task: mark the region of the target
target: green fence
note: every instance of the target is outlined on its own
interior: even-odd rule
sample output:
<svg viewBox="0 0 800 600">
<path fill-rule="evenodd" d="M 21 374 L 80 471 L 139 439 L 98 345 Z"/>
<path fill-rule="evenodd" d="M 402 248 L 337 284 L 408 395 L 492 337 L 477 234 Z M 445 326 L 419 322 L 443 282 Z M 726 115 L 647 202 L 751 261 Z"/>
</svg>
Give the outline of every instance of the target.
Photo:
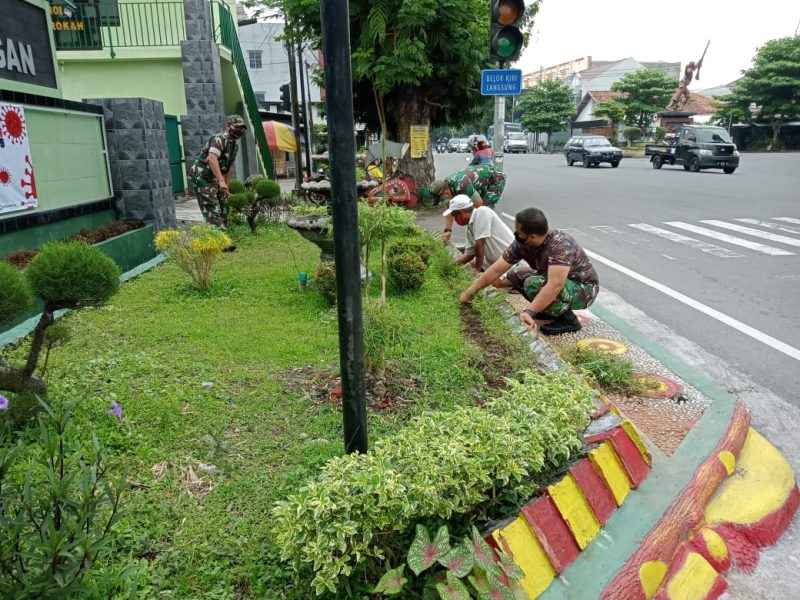
<svg viewBox="0 0 800 600">
<path fill-rule="evenodd" d="M 56 50 L 98 50 L 108 46 L 114 58 L 114 48 L 179 46 L 186 36 L 185 31 L 184 4 L 180 1 L 138 2 L 119 3 L 103 0 L 97 3 L 77 5 L 74 10 L 64 5 L 53 5 L 51 9 Z"/>
<path fill-rule="evenodd" d="M 227 6 L 218 2 L 212 2 L 212 28 L 215 41 L 230 50 L 233 64 L 238 75 L 244 98 L 244 103 L 253 127 L 253 133 L 267 176 L 275 180 L 275 170 L 273 160 L 263 128 L 257 100 L 253 91 L 243 54 L 238 38 L 236 23 Z"/>
</svg>

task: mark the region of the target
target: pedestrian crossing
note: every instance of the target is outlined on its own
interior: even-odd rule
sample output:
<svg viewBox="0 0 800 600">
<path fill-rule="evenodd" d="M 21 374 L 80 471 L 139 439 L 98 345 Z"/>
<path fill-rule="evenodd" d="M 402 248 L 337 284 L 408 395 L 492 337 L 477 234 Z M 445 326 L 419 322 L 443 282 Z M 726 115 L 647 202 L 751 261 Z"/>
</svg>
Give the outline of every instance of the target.
<svg viewBox="0 0 800 600">
<path fill-rule="evenodd" d="M 779 216 L 766 218 L 741 217 L 729 220 L 711 219 L 701 219 L 694 223 L 679 221 L 667 221 L 655 224 L 643 223 L 629 223 L 626 227 L 697 250 L 722 259 L 739 259 L 754 255 L 765 255 L 775 257 L 795 256 L 800 245 L 800 218 Z M 624 231 L 617 227 L 601 225 L 591 227 L 592 230 L 607 234 L 624 235 Z"/>
</svg>

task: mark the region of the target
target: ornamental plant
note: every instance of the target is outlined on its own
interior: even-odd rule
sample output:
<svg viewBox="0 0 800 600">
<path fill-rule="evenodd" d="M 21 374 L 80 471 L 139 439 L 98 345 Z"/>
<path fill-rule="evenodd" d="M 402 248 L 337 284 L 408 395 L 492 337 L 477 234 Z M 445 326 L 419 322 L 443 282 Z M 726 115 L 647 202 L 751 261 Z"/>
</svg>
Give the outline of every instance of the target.
<svg viewBox="0 0 800 600">
<path fill-rule="evenodd" d="M 367 454 L 353 454 L 332 458 L 324 466 L 319 476 L 273 508 L 274 542 L 300 582 L 307 582 L 317 594 L 340 591 L 357 568 L 375 576 L 381 571 L 379 564 L 391 555 L 400 556 L 407 547 L 407 533 L 420 521 L 446 522 L 458 518 L 468 522 L 472 511 L 502 492 L 532 478 L 540 477 L 574 457 L 583 447 L 582 434 L 593 406 L 593 390 L 568 372 L 539 375 L 530 371 L 522 373 L 522 381 L 512 381 L 499 397 L 482 405 L 428 413 L 415 417 L 404 428 L 379 440 Z"/>
<path fill-rule="evenodd" d="M 33 295 L 29 285 L 19 270 L 7 262 L 0 262 L 0 325 L 5 325 L 14 321 L 31 308 L 33 303 Z"/>
<path fill-rule="evenodd" d="M 388 304 L 381 304 L 368 300 L 363 304 L 364 348 L 365 366 L 369 372 L 379 375 L 383 375 L 387 366 L 386 351 L 389 349 L 403 346 L 407 338 L 407 329 L 406 322 Z"/>
<path fill-rule="evenodd" d="M 231 180 L 229 187 L 230 194 L 229 201 L 231 209 L 242 216 L 248 224 L 252 233 L 256 232 L 259 218 L 266 213 L 272 218 L 274 210 L 278 207 L 281 201 L 281 188 L 277 182 L 263 177 L 255 177 L 247 188 L 240 180 Z"/>
<path fill-rule="evenodd" d="M 422 286 L 425 280 L 426 269 L 426 265 L 420 255 L 412 252 L 394 253 L 388 260 L 388 273 L 389 283 L 392 289 L 398 293 L 406 293 L 417 290 Z"/>
<path fill-rule="evenodd" d="M 315 273 L 315 284 L 325 300 L 331 305 L 335 304 L 337 299 L 335 266 L 333 262 L 323 261 L 319 265 Z"/>
<path fill-rule="evenodd" d="M 225 232 L 218 230 L 207 224 L 196 224 L 188 231 L 162 230 L 156 235 L 155 242 L 156 248 L 162 252 L 188 274 L 197 288 L 203 291 L 210 290 L 213 264 L 217 256 L 226 248 L 232 245 L 232 240 Z"/>
<path fill-rule="evenodd" d="M 30 433 L 31 443 L 26 446 L 20 441 L 15 442 L 8 429 L 0 430 L 0 598 L 70 598 L 87 597 L 93 585 L 92 568 L 111 553 L 109 540 L 113 527 L 124 515 L 122 501 L 128 487 L 126 471 L 117 472 L 113 477 L 108 458 L 94 435 L 89 450 L 77 451 L 69 441 L 81 436 L 66 435 L 72 412 L 71 404 L 57 412 L 42 402 L 44 410 L 39 416 L 39 429 Z M 103 593 L 91 597 L 111 597 Z"/>
<path fill-rule="evenodd" d="M 429 237 L 411 237 L 399 239 L 392 243 L 387 252 L 387 258 L 390 259 L 395 255 L 405 253 L 410 253 L 420 256 L 426 267 L 430 265 L 431 258 L 433 251 L 432 241 Z"/>
<path fill-rule="evenodd" d="M 28 392 L 44 394 L 46 390 L 44 382 L 33 376 L 45 341 L 46 330 L 54 323 L 56 311 L 103 305 L 118 289 L 120 270 L 113 260 L 98 249 L 83 242 L 72 242 L 48 243 L 28 265 L 24 275 L 33 293 L 44 301 L 44 309 L 34 330 L 30 347 L 25 365 L 20 369 L 0 364 L 0 389 L 21 393 Z"/>
</svg>

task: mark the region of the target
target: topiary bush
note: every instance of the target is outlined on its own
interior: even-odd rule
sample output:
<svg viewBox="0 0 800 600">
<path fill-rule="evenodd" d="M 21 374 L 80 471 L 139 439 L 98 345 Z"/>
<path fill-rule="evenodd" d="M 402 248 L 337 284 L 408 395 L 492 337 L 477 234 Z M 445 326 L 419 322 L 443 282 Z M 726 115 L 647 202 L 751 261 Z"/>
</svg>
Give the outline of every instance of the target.
<svg viewBox="0 0 800 600">
<path fill-rule="evenodd" d="M 357 567 L 376 579 L 389 552 L 400 557 L 407 546 L 408 532 L 420 521 L 438 525 L 457 517 L 469 522 L 470 512 L 504 490 L 563 465 L 583 448 L 582 434 L 594 405 L 592 389 L 568 372 L 542 374 L 525 371 L 521 381 L 512 381 L 500 397 L 481 406 L 421 414 L 397 432 L 378 440 L 367 454 L 349 454 L 328 460 L 319 476 L 273 508 L 274 546 L 280 549 L 280 558 L 291 566 L 298 582 L 305 582 L 318 594 L 340 591 Z"/>
<path fill-rule="evenodd" d="M 274 219 L 274 211 L 281 203 L 281 188 L 277 182 L 263 177 L 254 177 L 247 186 L 240 181 L 235 179 L 230 182 L 229 187 L 230 194 L 229 199 L 230 208 L 247 222 L 252 234 L 256 232 L 260 219 L 266 212 L 270 219 Z"/>
<path fill-rule="evenodd" d="M 388 258 L 388 276 L 391 289 L 397 293 L 406 293 L 417 290 L 422 286 L 425 280 L 426 269 L 426 265 L 422 258 L 418 254 L 411 252 L 396 253 Z"/>
<path fill-rule="evenodd" d="M 408 253 L 416 254 L 422 259 L 426 266 L 429 266 L 433 250 L 432 240 L 428 238 L 418 237 L 410 237 L 395 241 L 389 248 L 387 252 L 387 258 L 391 259 L 392 256 L 397 254 Z"/>
<path fill-rule="evenodd" d="M 31 308 L 33 303 L 33 296 L 29 285 L 18 269 L 6 262 L 0 262 L 0 325 L 4 325 L 12 322 Z"/>
</svg>

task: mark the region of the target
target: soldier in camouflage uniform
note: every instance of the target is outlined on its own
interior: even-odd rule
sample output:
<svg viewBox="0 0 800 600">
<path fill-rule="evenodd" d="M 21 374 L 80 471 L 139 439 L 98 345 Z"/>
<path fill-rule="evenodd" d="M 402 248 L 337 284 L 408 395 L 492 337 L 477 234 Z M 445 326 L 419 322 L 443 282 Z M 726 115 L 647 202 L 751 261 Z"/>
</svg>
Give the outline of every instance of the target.
<svg viewBox="0 0 800 600">
<path fill-rule="evenodd" d="M 495 170 L 494 166 L 490 164 L 470 165 L 449 176 L 443 181 L 434 181 L 429 188 L 434 199 L 446 202 L 456 195 L 464 194 L 471 198 L 476 208 L 485 204 L 494 209 L 500 199 L 505 186 L 506 176 L 500 171 Z M 445 242 L 450 241 L 453 219 L 453 215 L 448 215 L 445 219 L 444 233 L 443 238 Z"/>
<path fill-rule="evenodd" d="M 231 115 L 226 118 L 226 129 L 210 138 L 195 160 L 190 173 L 190 182 L 197 198 L 200 209 L 206 222 L 224 231 L 228 224 L 228 184 L 233 174 L 233 164 L 237 154 L 237 141 L 244 133 L 246 125 L 242 117 L 238 115 Z"/>
</svg>

